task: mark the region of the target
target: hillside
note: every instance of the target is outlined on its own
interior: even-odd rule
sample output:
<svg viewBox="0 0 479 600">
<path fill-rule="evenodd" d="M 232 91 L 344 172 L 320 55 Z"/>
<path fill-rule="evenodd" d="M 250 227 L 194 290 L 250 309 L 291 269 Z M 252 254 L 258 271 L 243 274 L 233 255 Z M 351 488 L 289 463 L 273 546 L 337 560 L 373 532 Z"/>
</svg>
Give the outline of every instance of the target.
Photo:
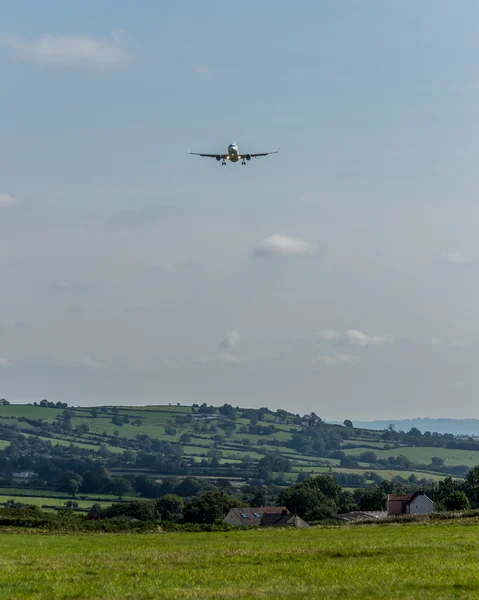
<svg viewBox="0 0 479 600">
<path fill-rule="evenodd" d="M 411 419 L 363 421 L 356 421 L 358 427 L 376 430 L 383 430 L 393 423 L 396 429 L 408 430 L 414 427 L 418 429 L 423 433 L 427 431 L 442 433 L 451 433 L 457 435 L 462 435 L 479 436 L 479 419 L 457 419 L 447 418 L 437 419 L 424 417 Z"/>
<path fill-rule="evenodd" d="M 245 484 L 286 486 L 311 474 L 328 473 L 344 488 L 361 488 L 378 485 L 384 480 L 392 480 L 397 483 L 428 487 L 447 476 L 462 479 L 471 467 L 479 464 L 479 444 L 471 439 L 459 439 L 450 434 L 422 433 L 416 429 L 404 432 L 391 429 L 376 431 L 354 427 L 352 423 L 337 425 L 324 423 L 313 413 L 301 416 L 279 410 L 235 408 L 231 406 L 133 406 L 88 408 L 49 403 L 45 400 L 35 405 L 11 405 L 3 401 L 0 410 L 0 504 L 12 497 L 41 498 L 41 504 L 48 506 L 64 502 L 66 497 L 78 495 L 79 508 L 85 508 L 93 502 L 111 502 L 118 498 L 133 498 L 138 491 L 139 479 L 132 488 L 131 479 L 144 476 L 146 488 L 173 476 L 177 478 L 193 477 L 200 480 L 226 480 L 225 485 L 241 486 Z M 168 484 L 163 482 L 163 488 L 150 491 L 153 495 L 167 492 Z M 20 474 L 21 471 L 32 471 L 30 477 Z"/>
</svg>

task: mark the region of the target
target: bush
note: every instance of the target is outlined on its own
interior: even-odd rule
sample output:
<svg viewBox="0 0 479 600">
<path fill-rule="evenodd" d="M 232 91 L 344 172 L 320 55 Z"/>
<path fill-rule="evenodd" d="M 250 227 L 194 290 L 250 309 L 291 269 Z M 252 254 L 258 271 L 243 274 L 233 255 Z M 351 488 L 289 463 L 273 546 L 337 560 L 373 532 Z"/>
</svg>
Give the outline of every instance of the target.
<svg viewBox="0 0 479 600">
<path fill-rule="evenodd" d="M 445 498 L 443 502 L 445 507 L 448 511 L 467 510 L 470 508 L 469 500 L 464 492 L 460 491 L 454 491 Z"/>
</svg>

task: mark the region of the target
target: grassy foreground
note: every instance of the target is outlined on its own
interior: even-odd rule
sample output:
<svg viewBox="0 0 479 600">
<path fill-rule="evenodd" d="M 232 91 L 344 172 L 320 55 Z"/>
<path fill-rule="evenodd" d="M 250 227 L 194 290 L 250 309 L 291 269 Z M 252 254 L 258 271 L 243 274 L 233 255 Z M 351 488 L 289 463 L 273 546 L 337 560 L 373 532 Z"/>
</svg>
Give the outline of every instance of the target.
<svg viewBox="0 0 479 600">
<path fill-rule="evenodd" d="M 479 596 L 479 548 L 478 521 L 470 519 L 467 523 L 402 524 L 302 530 L 261 530 L 225 533 L 189 534 L 58 535 L 12 532 L 0 532 L 0 597 L 12 599 L 120 599 L 299 598 L 357 599 L 396 598 L 470 598 Z"/>
</svg>

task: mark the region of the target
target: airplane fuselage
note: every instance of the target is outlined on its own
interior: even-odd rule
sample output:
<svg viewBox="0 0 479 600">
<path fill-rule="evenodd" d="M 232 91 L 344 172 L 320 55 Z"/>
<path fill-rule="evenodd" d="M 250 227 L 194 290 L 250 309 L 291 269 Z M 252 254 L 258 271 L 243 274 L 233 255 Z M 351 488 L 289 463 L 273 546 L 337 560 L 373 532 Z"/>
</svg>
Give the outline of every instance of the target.
<svg viewBox="0 0 479 600">
<path fill-rule="evenodd" d="M 232 162 L 238 162 L 239 158 L 238 152 L 238 147 L 236 143 L 234 142 L 228 146 L 228 150 L 229 160 Z"/>
</svg>

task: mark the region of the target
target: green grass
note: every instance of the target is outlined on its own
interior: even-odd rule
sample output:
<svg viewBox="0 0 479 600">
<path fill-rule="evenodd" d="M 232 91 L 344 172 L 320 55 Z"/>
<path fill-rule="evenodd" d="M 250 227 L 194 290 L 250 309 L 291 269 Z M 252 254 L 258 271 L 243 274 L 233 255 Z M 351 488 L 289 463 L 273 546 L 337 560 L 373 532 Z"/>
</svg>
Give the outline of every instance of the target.
<svg viewBox="0 0 479 600">
<path fill-rule="evenodd" d="M 55 501 L 56 497 L 60 500 L 71 500 L 71 495 L 66 492 L 58 492 L 54 490 L 33 490 L 27 487 L 5 488 L 0 487 L 0 495 L 9 497 L 10 498 L 18 498 L 21 503 L 22 499 L 22 496 L 38 497 L 39 496 L 47 500 L 51 500 Z M 105 501 L 110 504 L 115 501 L 117 497 L 110 494 L 85 494 L 79 493 L 76 499 L 86 496 L 88 502 L 92 501 L 93 503 L 97 500 Z M 138 500 L 138 496 L 125 496 L 125 500 Z M 46 496 L 52 496 L 49 498 Z"/>
<path fill-rule="evenodd" d="M 387 450 L 373 450 L 376 454 L 378 458 L 396 457 L 400 455 L 403 455 L 410 460 L 420 464 L 430 464 L 433 457 L 439 457 L 444 459 L 446 466 L 452 466 L 465 465 L 471 467 L 479 464 L 479 451 L 471 451 L 431 447 L 407 447 L 406 446 Z M 346 454 L 358 456 L 367 450 L 362 448 L 343 450 Z"/>
<path fill-rule="evenodd" d="M 12 498 L 16 501 L 26 504 L 36 505 L 40 507 L 44 505 L 53 506 L 63 506 L 68 500 L 72 500 L 72 498 L 59 498 L 43 497 L 35 495 L 29 496 L 0 495 L 0 503 L 5 503 Z M 99 504 L 103 507 L 110 506 L 114 501 L 105 501 L 79 500 L 78 498 L 74 500 L 78 503 L 78 508 L 88 508 L 95 504 Z"/>
<path fill-rule="evenodd" d="M 89 443 L 78 441 L 78 438 L 73 437 L 66 439 L 51 438 L 28 433 L 23 435 L 27 437 L 37 437 L 41 440 L 46 442 L 50 442 L 53 446 L 58 445 L 70 447 L 68 446 L 72 445 L 81 448 L 89 450 L 96 451 L 99 449 L 101 444 L 92 442 Z M 120 453 L 124 452 L 124 449 L 106 444 L 105 443 L 105 447 L 112 453 Z"/>
<path fill-rule="evenodd" d="M 198 599 L 262 598 L 279 599 L 325 598 L 329 600 L 358 599 L 430 599 L 471 598 L 479 596 L 479 540 L 476 527 L 449 522 L 437 524 L 384 525 L 300 530 L 259 530 L 243 532 L 192 534 L 116 534 L 102 535 L 0 534 L 0 595 L 5 598 L 45 600 L 50 598 L 75 599 Z"/>
<path fill-rule="evenodd" d="M 0 406 L 0 418 L 5 417 L 26 417 L 32 419 L 42 419 L 51 422 L 61 415 L 63 411 L 61 409 L 30 406 L 28 405 L 10 404 L 12 405 L 4 405 Z M 6 420 L 4 424 L 9 423 Z"/>
</svg>

